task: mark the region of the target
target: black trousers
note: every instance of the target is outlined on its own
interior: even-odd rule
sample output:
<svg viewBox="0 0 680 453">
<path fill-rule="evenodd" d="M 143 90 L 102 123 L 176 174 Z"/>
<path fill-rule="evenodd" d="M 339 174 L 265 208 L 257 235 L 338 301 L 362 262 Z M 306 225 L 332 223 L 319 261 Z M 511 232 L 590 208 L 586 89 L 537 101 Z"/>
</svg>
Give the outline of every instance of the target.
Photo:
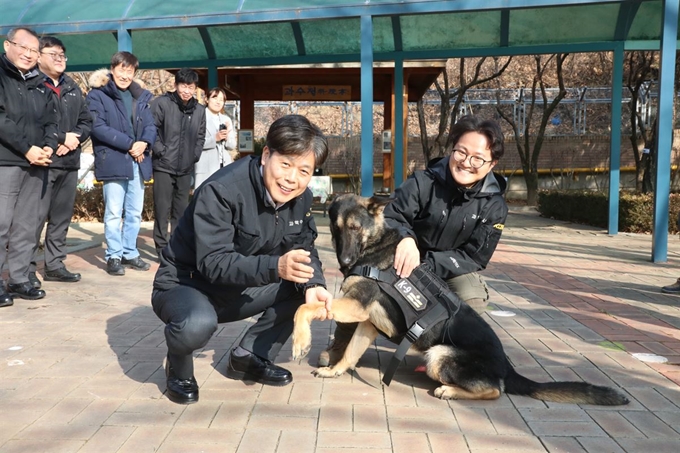
<svg viewBox="0 0 680 453">
<path fill-rule="evenodd" d="M 187 379 L 193 376 L 193 352 L 204 347 L 218 328 L 218 324 L 242 320 L 262 313 L 257 322 L 248 329 L 240 342 L 241 347 L 259 356 L 273 361 L 292 333 L 295 310 L 304 302 L 304 297 L 291 282 L 283 281 L 261 287 L 248 288 L 242 291 L 231 291 L 227 286 L 220 293 L 219 300 L 191 287 L 181 285 L 168 290 L 154 290 L 152 297 L 152 304 L 155 314 L 166 324 L 165 333 L 169 360 L 177 377 Z"/>
<path fill-rule="evenodd" d="M 77 188 L 78 170 L 72 170 L 48 168 L 45 189 L 40 205 L 40 211 L 35 245 L 29 271 L 36 272 L 36 259 L 40 239 L 46 220 L 47 224 L 44 243 L 45 269 L 52 271 L 64 267 L 63 262 L 66 258 L 66 242 L 68 230 L 72 219 Z"/>
<path fill-rule="evenodd" d="M 192 174 L 180 176 L 154 170 L 153 175 L 154 179 L 153 188 L 154 212 L 154 221 L 153 238 L 157 252 L 167 245 L 170 235 L 175 228 L 184 211 L 188 205 L 191 186 Z M 170 221 L 170 233 L 168 233 L 168 218 Z"/>
</svg>

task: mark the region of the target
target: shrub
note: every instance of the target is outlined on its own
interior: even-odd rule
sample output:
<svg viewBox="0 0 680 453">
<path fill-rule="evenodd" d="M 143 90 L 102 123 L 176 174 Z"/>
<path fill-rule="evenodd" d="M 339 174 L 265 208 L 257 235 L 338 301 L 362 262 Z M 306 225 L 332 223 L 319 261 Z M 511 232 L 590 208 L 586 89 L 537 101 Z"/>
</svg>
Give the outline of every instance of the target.
<svg viewBox="0 0 680 453">
<path fill-rule="evenodd" d="M 104 211 L 103 188 L 101 184 L 97 184 L 91 189 L 79 189 L 77 190 L 72 221 L 96 221 L 103 222 Z M 142 221 L 153 221 L 153 185 L 147 184 L 145 188 L 144 199 L 144 205 L 142 211 Z"/>
<path fill-rule="evenodd" d="M 608 199 L 606 195 L 600 192 L 580 191 L 549 191 L 543 190 L 538 193 L 538 209 L 542 216 L 567 221 L 590 225 L 606 229 L 608 225 Z M 653 195 L 625 192 L 621 192 L 619 203 L 619 232 L 648 233 L 653 230 Z M 669 204 L 669 233 L 674 234 L 678 232 L 677 220 L 680 212 L 680 194 L 671 194 Z"/>
</svg>

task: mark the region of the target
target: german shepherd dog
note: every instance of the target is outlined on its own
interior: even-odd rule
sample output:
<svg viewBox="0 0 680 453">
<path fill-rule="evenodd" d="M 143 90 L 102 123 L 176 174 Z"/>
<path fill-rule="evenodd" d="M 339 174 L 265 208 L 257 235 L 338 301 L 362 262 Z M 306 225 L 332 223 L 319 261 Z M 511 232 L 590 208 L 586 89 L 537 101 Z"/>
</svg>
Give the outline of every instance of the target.
<svg viewBox="0 0 680 453">
<path fill-rule="evenodd" d="M 603 405 L 623 405 L 630 401 L 615 389 L 582 382 L 560 382 L 538 383 L 518 374 L 507 358 L 499 338 L 487 322 L 460 298 L 460 309 L 453 317 L 437 323 L 411 346 L 425 355 L 427 376 L 442 384 L 434 390 L 434 396 L 443 399 L 493 400 L 499 398 L 502 392 L 556 402 Z M 312 371 L 318 377 L 338 377 L 354 366 L 379 333 L 399 342 L 408 329 L 404 316 L 395 301 L 383 291 L 374 280 L 356 275 L 348 276 L 349 270 L 355 266 L 371 266 L 386 270 L 393 266 L 396 247 L 401 238 L 397 231 L 388 227 L 384 222 L 383 211 L 387 201 L 376 198 L 364 198 L 353 195 L 342 195 L 333 201 L 329 209 L 332 237 L 340 269 L 345 277 L 341 289 L 344 296 L 333 300 L 331 314 L 336 321 L 346 323 L 359 322 L 343 356 L 337 363 Z M 311 343 L 311 321 L 316 318 L 325 319 L 324 303 L 302 305 L 296 312 L 293 336 L 293 358 L 297 360 L 308 353 Z"/>
</svg>

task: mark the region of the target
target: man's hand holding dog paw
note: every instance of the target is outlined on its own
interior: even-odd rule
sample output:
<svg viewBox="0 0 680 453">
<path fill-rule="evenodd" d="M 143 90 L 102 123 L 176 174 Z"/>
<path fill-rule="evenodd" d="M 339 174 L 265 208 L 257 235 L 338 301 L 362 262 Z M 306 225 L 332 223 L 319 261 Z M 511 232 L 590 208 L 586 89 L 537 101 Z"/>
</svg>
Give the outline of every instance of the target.
<svg viewBox="0 0 680 453">
<path fill-rule="evenodd" d="M 334 319 L 331 311 L 333 298 L 331 293 L 321 286 L 308 288 L 305 292 L 305 302 L 308 304 L 314 304 L 323 303 L 324 307 L 318 309 L 315 313 L 313 319 L 324 320 Z"/>
<path fill-rule="evenodd" d="M 311 263 L 310 252 L 302 249 L 295 250 L 292 250 L 280 257 L 278 263 L 278 272 L 280 278 L 296 283 L 306 283 L 314 276 L 314 269 L 307 263 Z"/>
<path fill-rule="evenodd" d="M 420 264 L 420 253 L 414 239 L 410 237 L 406 237 L 399 242 L 396 249 L 394 267 L 398 275 L 403 278 L 408 278 L 413 270 Z"/>
</svg>

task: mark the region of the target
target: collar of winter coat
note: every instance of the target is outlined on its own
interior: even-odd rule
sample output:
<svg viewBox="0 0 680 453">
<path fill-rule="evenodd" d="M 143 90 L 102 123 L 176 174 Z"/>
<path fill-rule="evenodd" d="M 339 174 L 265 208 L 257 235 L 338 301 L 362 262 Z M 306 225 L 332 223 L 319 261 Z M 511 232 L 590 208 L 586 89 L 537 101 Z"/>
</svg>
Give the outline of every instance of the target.
<svg viewBox="0 0 680 453">
<path fill-rule="evenodd" d="M 430 172 L 438 182 L 451 189 L 456 193 L 461 195 L 467 200 L 473 198 L 481 198 L 496 194 L 503 194 L 507 186 L 507 182 L 503 176 L 490 171 L 483 179 L 470 188 L 462 187 L 456 183 L 451 174 L 449 167 L 450 156 L 439 159 L 431 160 L 426 171 Z"/>
<path fill-rule="evenodd" d="M 26 74 L 22 74 L 19 70 L 7 57 L 4 52 L 0 58 L 0 65 L 5 71 L 7 73 L 16 79 L 21 80 L 27 81 L 32 81 L 34 85 L 38 85 L 41 81 L 40 77 L 36 80 L 35 80 L 40 74 L 37 68 L 37 66 L 33 68 Z"/>
<path fill-rule="evenodd" d="M 92 89 L 99 89 L 105 93 L 108 96 L 114 99 L 120 99 L 120 95 L 111 75 L 110 70 L 106 68 L 102 68 L 92 73 L 89 79 L 89 84 Z M 143 89 L 136 81 L 133 81 L 128 89 L 135 100 L 148 102 L 152 97 L 151 93 L 147 90 Z"/>
<path fill-rule="evenodd" d="M 166 94 L 171 100 L 177 104 L 181 112 L 185 114 L 191 114 L 195 109 L 197 104 L 197 100 L 193 97 L 185 104 L 176 91 L 171 92 L 167 92 Z"/>
</svg>

